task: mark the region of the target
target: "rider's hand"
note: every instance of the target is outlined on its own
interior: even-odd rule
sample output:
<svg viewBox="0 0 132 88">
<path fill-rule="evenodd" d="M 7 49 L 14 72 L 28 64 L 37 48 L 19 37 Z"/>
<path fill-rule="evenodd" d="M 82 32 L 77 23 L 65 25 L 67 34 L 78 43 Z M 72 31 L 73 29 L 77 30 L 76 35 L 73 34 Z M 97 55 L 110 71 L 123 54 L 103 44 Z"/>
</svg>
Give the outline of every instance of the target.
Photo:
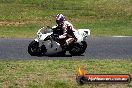
<svg viewBox="0 0 132 88">
<path fill-rule="evenodd" d="M 66 36 L 62 35 L 60 35 L 59 38 L 60 39 L 66 38 Z"/>
</svg>

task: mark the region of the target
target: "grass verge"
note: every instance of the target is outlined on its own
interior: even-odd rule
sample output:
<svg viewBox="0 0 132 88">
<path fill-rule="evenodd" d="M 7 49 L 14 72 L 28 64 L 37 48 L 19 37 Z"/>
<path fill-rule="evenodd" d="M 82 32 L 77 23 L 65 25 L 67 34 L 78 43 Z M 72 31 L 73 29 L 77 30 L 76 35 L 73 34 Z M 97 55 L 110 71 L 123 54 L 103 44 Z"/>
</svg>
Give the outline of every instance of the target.
<svg viewBox="0 0 132 88">
<path fill-rule="evenodd" d="M 91 35 L 96 36 L 108 36 L 119 35 L 126 36 L 124 35 L 131 36 L 132 36 L 132 9 L 131 4 L 132 6 L 132 1 L 130 0 L 71 0 L 50 0 L 52 1 L 46 0 L 0 0 L 0 37 L 3 38 L 10 38 L 8 37 L 17 38 L 32 38 L 38 29 L 39 28 L 43 26 L 49 25 L 51 26 L 55 25 L 55 15 L 59 13 L 60 13 L 64 14 L 69 21 L 75 25 L 75 28 L 87 28 L 91 29 Z"/>
<path fill-rule="evenodd" d="M 132 82 L 128 84 L 89 84 L 81 86 L 77 84 L 75 78 L 77 73 L 77 69 L 79 65 L 81 65 L 85 68 L 87 73 L 90 74 L 128 74 L 132 75 L 132 68 L 131 70 L 132 64 L 132 60 L 110 60 L 104 59 L 106 60 L 21 60 L 17 61 L 13 60 L 7 60 L 9 61 L 1 60 L 0 63 L 0 87 L 5 88 L 64 88 L 97 88 L 95 87 L 102 88 L 108 88 L 112 87 L 117 88 L 127 88 L 132 87 Z"/>
</svg>

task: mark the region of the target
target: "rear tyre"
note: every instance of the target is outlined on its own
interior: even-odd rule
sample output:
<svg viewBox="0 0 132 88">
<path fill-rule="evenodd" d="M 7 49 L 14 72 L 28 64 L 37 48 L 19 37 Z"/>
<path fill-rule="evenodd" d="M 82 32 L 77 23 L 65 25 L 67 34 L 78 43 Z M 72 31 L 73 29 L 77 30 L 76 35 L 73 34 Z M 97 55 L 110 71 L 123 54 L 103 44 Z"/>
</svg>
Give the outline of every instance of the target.
<svg viewBox="0 0 132 88">
<path fill-rule="evenodd" d="M 82 55 L 85 51 L 87 47 L 87 43 L 84 41 L 83 40 L 80 44 L 78 43 L 77 43 L 73 45 L 72 46 L 71 51 L 70 49 L 69 53 L 74 56 Z"/>
<path fill-rule="evenodd" d="M 32 56 L 37 56 L 41 53 L 39 53 L 40 49 L 39 51 L 40 47 L 39 49 L 39 43 L 35 41 L 33 41 L 29 44 L 28 49 L 28 53 Z"/>
<path fill-rule="evenodd" d="M 85 51 L 87 47 L 87 43 L 84 41 L 82 41 L 81 44 L 81 49 L 80 53 L 82 53 L 82 55 Z"/>
<path fill-rule="evenodd" d="M 70 51 L 68 52 L 73 56 L 78 56 L 82 54 L 80 51 L 81 51 L 81 47 L 79 43 L 75 43 L 77 44 L 73 44 Z"/>
</svg>

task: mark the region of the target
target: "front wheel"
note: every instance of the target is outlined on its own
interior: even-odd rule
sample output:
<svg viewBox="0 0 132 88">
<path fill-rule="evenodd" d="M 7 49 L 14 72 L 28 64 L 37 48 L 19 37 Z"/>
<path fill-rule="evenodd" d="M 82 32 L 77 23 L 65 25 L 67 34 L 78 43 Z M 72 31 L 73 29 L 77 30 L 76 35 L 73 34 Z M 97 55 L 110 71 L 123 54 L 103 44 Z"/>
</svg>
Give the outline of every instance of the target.
<svg viewBox="0 0 132 88">
<path fill-rule="evenodd" d="M 28 53 L 32 56 L 38 56 L 39 54 L 39 42 L 33 41 L 29 44 L 28 49 Z"/>
</svg>

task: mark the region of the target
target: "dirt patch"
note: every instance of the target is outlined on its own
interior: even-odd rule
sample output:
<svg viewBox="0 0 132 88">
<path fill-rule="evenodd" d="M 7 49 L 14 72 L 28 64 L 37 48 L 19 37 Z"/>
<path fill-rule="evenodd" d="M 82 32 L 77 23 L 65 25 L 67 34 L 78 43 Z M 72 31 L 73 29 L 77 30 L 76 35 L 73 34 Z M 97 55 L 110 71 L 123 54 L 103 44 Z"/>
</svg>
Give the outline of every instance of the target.
<svg viewBox="0 0 132 88">
<path fill-rule="evenodd" d="M 40 21 L 0 21 L 0 26 L 19 26 L 27 24 L 36 23 L 43 23 Z"/>
<path fill-rule="evenodd" d="M 15 21 L 0 21 L 0 26 L 12 26 L 15 25 L 13 26 L 23 25 L 27 23 L 27 22 Z"/>
<path fill-rule="evenodd" d="M 0 26 L 19 26 L 29 24 L 41 24 L 54 25 L 51 23 L 55 23 L 50 20 L 47 20 L 43 19 L 41 20 L 24 20 L 10 21 L 4 21 L 6 20 L 2 21 L 4 20 L 0 20 Z"/>
</svg>

